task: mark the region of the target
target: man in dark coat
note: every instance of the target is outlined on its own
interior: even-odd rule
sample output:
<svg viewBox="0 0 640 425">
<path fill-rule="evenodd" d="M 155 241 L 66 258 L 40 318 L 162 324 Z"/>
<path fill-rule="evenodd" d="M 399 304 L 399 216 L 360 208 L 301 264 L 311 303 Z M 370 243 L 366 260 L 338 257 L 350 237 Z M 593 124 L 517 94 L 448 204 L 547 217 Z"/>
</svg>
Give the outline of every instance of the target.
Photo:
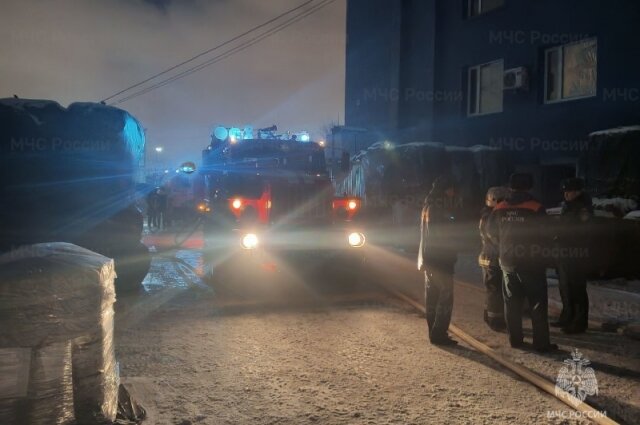
<svg viewBox="0 0 640 425">
<path fill-rule="evenodd" d="M 560 231 L 558 237 L 559 248 L 558 263 L 559 289 L 563 305 L 562 312 L 558 321 L 551 324 L 561 328 L 566 333 L 581 333 L 587 330 L 589 303 L 587 289 L 587 271 L 590 245 L 589 240 L 589 223 L 593 215 L 593 206 L 591 198 L 584 190 L 584 181 L 579 178 L 571 178 L 563 181 L 562 186 L 565 200 L 562 204 L 561 210 Z"/>
<path fill-rule="evenodd" d="M 457 257 L 459 235 L 455 232 L 460 232 L 459 226 L 456 225 L 457 213 L 461 205 L 460 201 L 455 192 L 455 184 L 452 178 L 447 176 L 440 176 L 434 183 L 431 191 L 425 201 L 421 216 L 421 236 L 418 260 L 418 269 L 425 272 L 425 294 L 426 314 L 430 343 L 438 345 L 455 345 L 456 341 L 449 338 L 448 331 L 453 305 L 453 278 L 454 268 Z"/>
<path fill-rule="evenodd" d="M 548 317 L 548 298 L 546 276 L 546 262 L 544 256 L 546 249 L 544 236 L 545 209 L 529 192 L 533 185 L 533 180 L 531 174 L 517 173 L 510 176 L 510 193 L 506 200 L 498 204 L 490 216 L 488 226 L 488 234 L 499 249 L 499 261 L 504 280 L 503 291 L 507 329 L 511 347 L 523 347 L 522 313 L 524 300 L 528 300 L 531 310 L 534 349 L 541 352 L 551 351 L 557 349 L 556 345 L 550 343 Z"/>
<path fill-rule="evenodd" d="M 160 227 L 159 226 L 158 218 L 159 214 L 159 188 L 156 188 L 149 193 L 146 198 L 147 203 L 147 207 L 148 225 L 149 230 Z"/>
<path fill-rule="evenodd" d="M 481 214 L 479 225 L 479 229 L 482 245 L 482 249 L 478 258 L 478 262 L 482 271 L 483 283 L 485 287 L 485 301 L 484 320 L 491 329 L 495 331 L 503 331 L 506 326 L 504 316 L 504 305 L 502 284 L 503 280 L 502 271 L 499 265 L 499 254 L 498 247 L 491 240 L 486 229 L 488 220 L 495 207 L 506 198 L 509 190 L 505 187 L 493 187 L 488 190 L 485 201 L 485 206 Z"/>
</svg>

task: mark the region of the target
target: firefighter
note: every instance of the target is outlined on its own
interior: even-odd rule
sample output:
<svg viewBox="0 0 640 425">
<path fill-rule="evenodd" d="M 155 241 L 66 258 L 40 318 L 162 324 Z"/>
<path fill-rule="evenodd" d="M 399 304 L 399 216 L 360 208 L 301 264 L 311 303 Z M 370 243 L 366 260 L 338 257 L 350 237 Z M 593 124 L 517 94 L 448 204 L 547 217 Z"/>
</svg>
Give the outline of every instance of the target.
<svg viewBox="0 0 640 425">
<path fill-rule="evenodd" d="M 523 305 L 526 298 L 530 305 L 533 334 L 533 346 L 536 351 L 545 352 L 556 350 L 558 345 L 551 344 L 549 336 L 547 282 L 546 284 L 545 240 L 543 235 L 545 218 L 545 209 L 529 192 L 534 184 L 531 174 L 517 173 L 510 176 L 510 192 L 507 199 L 498 204 L 490 215 L 487 228 L 489 236 L 499 248 L 499 263 L 503 273 L 503 295 L 505 303 L 505 315 L 509 341 L 512 347 L 519 348 L 524 346 L 522 326 Z"/>
<path fill-rule="evenodd" d="M 485 201 L 485 206 L 481 214 L 479 225 L 479 229 L 482 245 L 482 249 L 478 259 L 482 272 L 483 283 L 486 291 L 484 315 L 484 320 L 491 329 L 495 331 L 503 331 L 506 326 L 504 318 L 504 305 L 502 283 L 502 270 L 500 269 L 498 255 L 498 248 L 489 238 L 486 227 L 489 216 L 496 206 L 506 198 L 509 190 L 505 187 L 493 187 L 488 190 Z"/>
<path fill-rule="evenodd" d="M 453 279 L 454 267 L 457 259 L 456 232 L 456 221 L 458 209 L 461 203 L 456 196 L 455 184 L 452 178 L 447 176 L 440 176 L 433 184 L 432 189 L 425 201 L 421 216 L 421 237 L 418 258 L 418 269 L 425 272 L 425 294 L 426 316 L 430 342 L 436 345 L 454 345 L 458 343 L 449 337 L 448 330 L 451 318 L 453 303 Z"/>
<path fill-rule="evenodd" d="M 589 248 L 589 231 L 588 224 L 593 214 L 593 206 L 591 198 L 584 190 L 584 181 L 579 178 L 570 178 L 562 181 L 562 189 L 564 193 L 564 201 L 561 208 L 560 232 L 558 239 L 560 249 L 558 262 L 559 288 L 563 306 L 559 321 L 552 323 L 552 326 L 561 327 L 563 332 L 571 334 L 585 332 L 588 326 L 588 317 L 589 303 L 587 291 L 587 272 Z"/>
</svg>

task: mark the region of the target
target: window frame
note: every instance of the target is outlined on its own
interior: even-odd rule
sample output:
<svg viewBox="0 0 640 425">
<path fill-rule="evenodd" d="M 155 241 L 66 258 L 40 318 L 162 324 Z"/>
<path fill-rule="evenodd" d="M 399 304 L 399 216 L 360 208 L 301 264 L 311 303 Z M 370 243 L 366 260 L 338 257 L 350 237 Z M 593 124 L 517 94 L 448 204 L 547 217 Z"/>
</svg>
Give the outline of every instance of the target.
<svg viewBox="0 0 640 425">
<path fill-rule="evenodd" d="M 544 50 L 544 62 L 543 66 L 544 80 L 544 89 L 543 96 L 544 104 L 553 104 L 597 97 L 598 87 L 598 75 L 597 71 L 598 67 L 598 37 L 591 37 L 580 40 L 551 47 Z M 565 47 L 585 43 L 591 41 L 596 41 L 596 71 L 595 90 L 593 94 L 571 97 L 563 97 L 564 83 L 564 54 Z M 560 85 L 559 89 L 559 99 L 548 99 L 549 77 L 549 63 L 548 61 L 550 52 L 558 52 L 559 80 Z"/>
<path fill-rule="evenodd" d="M 504 59 L 499 59 L 472 66 L 467 68 L 467 118 L 496 114 L 504 112 Z M 502 76 L 501 74 L 502 88 L 501 92 L 502 98 L 501 107 L 499 111 L 485 112 L 480 112 L 481 98 L 481 68 L 498 63 L 502 63 Z M 470 89 L 472 88 L 471 79 L 472 71 L 475 71 L 476 79 L 475 87 L 476 91 L 474 98 L 475 98 L 475 113 L 471 113 L 471 102 L 472 98 Z"/>
</svg>

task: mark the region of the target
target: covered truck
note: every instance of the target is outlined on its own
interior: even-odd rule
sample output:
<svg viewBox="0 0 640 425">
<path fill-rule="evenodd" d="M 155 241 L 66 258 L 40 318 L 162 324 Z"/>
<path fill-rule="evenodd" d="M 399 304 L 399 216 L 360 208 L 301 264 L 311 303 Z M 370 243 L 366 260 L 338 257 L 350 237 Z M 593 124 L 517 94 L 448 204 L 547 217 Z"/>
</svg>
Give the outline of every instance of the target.
<svg viewBox="0 0 640 425">
<path fill-rule="evenodd" d="M 135 118 L 124 110 L 96 103 L 73 103 L 66 108 L 53 101 L 10 98 L 0 100 L 0 224 L 0 252 L 7 252 L 22 246 L 44 242 L 71 242 L 114 259 L 118 276 L 116 285 L 119 290 L 138 288 L 149 268 L 150 258 L 148 251 L 141 242 L 142 216 L 135 204 L 137 184 L 141 182 L 145 143 L 144 130 Z"/>
<path fill-rule="evenodd" d="M 362 218 L 375 232 L 370 232 L 371 239 L 383 245 L 393 245 L 412 250 L 417 250 L 419 218 L 423 203 L 435 179 L 444 173 L 453 176 L 458 183 L 458 194 L 464 214 L 463 221 L 469 224 L 469 235 L 476 236 L 477 217 L 484 201 L 485 192 L 489 187 L 504 184 L 512 170 L 505 152 L 497 148 L 486 146 L 460 147 L 431 142 L 415 142 L 397 145 L 389 142 L 378 142 L 352 157 L 348 172 L 336 176 L 336 193 L 346 196 L 358 196 L 362 201 Z"/>
<path fill-rule="evenodd" d="M 640 244 L 640 222 L 637 218 L 640 201 L 640 125 L 601 130 L 590 134 L 588 148 L 582 152 L 579 165 L 579 172 L 585 179 L 587 191 L 594 197 L 595 218 L 592 225 L 592 276 L 640 278 L 640 265 L 636 259 Z"/>
</svg>

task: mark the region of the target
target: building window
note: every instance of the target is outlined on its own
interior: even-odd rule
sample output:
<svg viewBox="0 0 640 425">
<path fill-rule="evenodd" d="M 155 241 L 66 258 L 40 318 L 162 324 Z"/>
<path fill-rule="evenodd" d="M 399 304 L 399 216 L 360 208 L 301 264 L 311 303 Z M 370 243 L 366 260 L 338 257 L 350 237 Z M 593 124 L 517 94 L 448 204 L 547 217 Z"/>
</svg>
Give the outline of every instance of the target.
<svg viewBox="0 0 640 425">
<path fill-rule="evenodd" d="M 477 16 L 487 12 L 498 8 L 504 5 L 505 0 L 468 0 L 468 4 L 467 8 L 469 17 Z"/>
<path fill-rule="evenodd" d="M 595 38 L 551 48 L 545 51 L 545 102 L 550 103 L 559 101 L 577 99 L 596 96 L 597 86 L 597 42 Z"/>
<path fill-rule="evenodd" d="M 499 60 L 493 62 L 469 68 L 468 75 L 468 116 L 488 114 L 502 112 L 503 108 L 503 83 L 504 67 L 503 60 Z"/>
</svg>

